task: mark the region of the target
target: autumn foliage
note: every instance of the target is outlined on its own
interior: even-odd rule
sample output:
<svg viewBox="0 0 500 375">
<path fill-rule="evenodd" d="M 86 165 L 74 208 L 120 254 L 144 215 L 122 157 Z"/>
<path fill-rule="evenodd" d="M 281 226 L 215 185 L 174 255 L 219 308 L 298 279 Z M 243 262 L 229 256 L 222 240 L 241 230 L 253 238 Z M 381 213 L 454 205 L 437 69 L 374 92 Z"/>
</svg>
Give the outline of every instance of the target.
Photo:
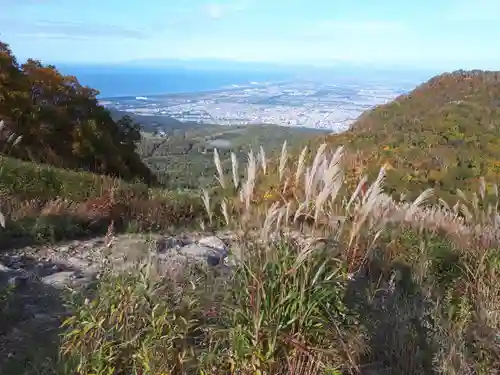
<svg viewBox="0 0 500 375">
<path fill-rule="evenodd" d="M 147 183 L 153 182 L 153 177 L 136 152 L 136 145 L 141 137 L 138 125 L 134 124 L 128 116 L 114 122 L 107 110 L 99 104 L 97 99 L 98 91 L 81 85 L 75 77 L 62 75 L 53 65 L 44 65 L 39 61 L 30 59 L 23 64 L 19 64 L 6 43 L 0 42 L 0 119 L 5 124 L 0 132 L 0 139 L 5 140 L 13 135 L 22 137 L 22 141 L 15 147 L 0 152 L 21 159 L 48 164 L 58 167 L 77 170 L 85 170 L 120 177 L 127 180 L 140 179 Z"/>
<path fill-rule="evenodd" d="M 328 144 L 345 145 L 351 152 L 352 159 L 359 161 L 351 172 L 360 174 L 366 172 L 374 176 L 382 165 L 386 164 L 389 169 L 386 185 L 390 192 L 415 194 L 429 187 L 435 189 L 442 198 L 452 198 L 458 188 L 464 190 L 476 190 L 481 176 L 485 177 L 489 186 L 499 182 L 500 162 L 500 72 L 474 71 L 457 71 L 436 76 L 406 95 L 402 95 L 386 105 L 382 105 L 364 113 L 353 125 L 348 132 L 327 137 Z"/>
</svg>

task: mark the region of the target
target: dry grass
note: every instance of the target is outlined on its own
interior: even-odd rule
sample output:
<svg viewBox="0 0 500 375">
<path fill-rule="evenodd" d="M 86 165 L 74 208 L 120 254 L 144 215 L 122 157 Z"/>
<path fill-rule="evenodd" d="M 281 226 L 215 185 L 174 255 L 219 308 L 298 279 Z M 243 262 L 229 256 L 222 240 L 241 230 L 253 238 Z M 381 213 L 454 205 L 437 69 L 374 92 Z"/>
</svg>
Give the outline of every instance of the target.
<svg viewBox="0 0 500 375">
<path fill-rule="evenodd" d="M 322 144 L 311 163 L 306 163 L 307 148 L 303 150 L 295 167 L 286 163 L 289 159 L 285 143 L 273 177 L 268 175 L 264 152 L 260 153 L 261 169 L 252 153 L 248 159 L 246 180 L 238 190 L 239 199 L 223 203 L 222 211 L 226 212 L 228 226 L 243 231 L 244 255 L 250 265 L 252 275 L 256 275 L 268 266 L 267 250 L 275 251 L 272 240 L 290 241 L 291 235 L 299 233 L 304 240 L 294 257 L 298 265 L 318 255 L 318 249 L 310 244 L 321 241 L 331 248 L 329 255 L 322 255 L 326 261 L 336 258 L 349 269 L 349 280 L 372 287 L 372 294 L 365 296 L 369 302 L 361 316 L 378 315 L 383 307 L 376 290 L 385 283 L 393 298 L 393 311 L 387 311 L 387 328 L 396 329 L 389 337 L 375 337 L 370 355 L 366 354 L 359 364 L 352 360 L 361 354 L 344 352 L 344 359 L 329 366 L 359 370 L 366 362 L 383 364 L 390 373 L 417 374 L 433 372 L 451 374 L 488 373 L 500 371 L 500 292 L 496 286 L 500 280 L 498 188 L 494 185 L 488 193 L 483 179 L 478 193 L 468 197 L 458 190 L 459 199 L 451 209 L 443 200 L 438 207 L 428 203 L 434 192 L 430 189 L 424 191 L 412 202 L 396 201 L 382 191 L 386 169 L 382 167 L 376 180 L 368 186 L 366 178 L 362 178 L 351 195 L 344 188 L 343 147 L 331 152 Z M 417 249 L 394 246 L 409 233 L 417 233 Z M 407 327 L 417 311 L 433 321 L 433 327 L 421 315 L 414 331 Z M 263 192 L 258 190 L 259 181 L 276 180 L 275 186 Z M 397 283 L 412 283 L 413 294 L 396 288 Z M 257 275 L 258 285 L 265 286 L 276 280 Z M 426 337 L 421 343 L 407 337 L 414 335 Z M 284 259 L 273 255 L 275 264 L 283 265 Z M 402 258 L 405 262 L 406 272 L 397 269 Z M 249 246 L 258 237 L 262 246 Z M 289 350 L 287 358 L 298 358 Z M 295 372 L 289 363 L 287 367 L 290 374 Z M 269 365 L 260 363 L 258 371 Z M 251 320 L 255 326 L 259 320 L 255 317 Z M 421 299 L 429 305 L 423 309 Z M 246 307 L 240 303 L 238 313 Z M 294 267 L 284 272 L 295 272 Z"/>
<path fill-rule="evenodd" d="M 384 193 L 385 166 L 371 184 L 363 177 L 352 190 L 345 180 L 346 159 L 343 148 L 329 150 L 323 144 L 311 159 L 305 148 L 293 165 L 285 143 L 278 161 L 267 160 L 264 150 L 248 156 L 245 179 L 239 180 L 239 162 L 232 156 L 232 176 L 223 176 L 218 153 L 213 153 L 223 196 L 216 199 L 208 192 L 203 192 L 204 220 L 208 226 L 222 215 L 227 228 L 240 235 L 232 249 L 238 249 L 238 261 L 229 279 L 220 279 L 210 270 L 188 272 L 174 282 L 169 276 L 151 273 L 151 266 L 127 275 L 110 273 L 90 300 L 77 302 L 64 339 L 65 359 L 72 372 L 80 374 L 311 374 L 494 374 L 500 371 L 500 266 L 498 219 L 498 188 L 485 188 L 470 197 L 460 192 L 458 202 L 451 207 L 444 202 L 432 206 L 433 190 L 426 190 L 414 201 L 396 200 Z M 153 204 L 132 213 L 141 217 L 141 222 L 159 220 Z M 68 209 L 64 201 L 45 211 Z M 192 220 L 199 220 L 198 211 L 192 211 Z"/>
<path fill-rule="evenodd" d="M 16 196 L 8 195 L 0 199 L 0 210 L 3 214 L 2 223 L 6 225 L 0 233 L 0 247 L 6 248 L 20 244 L 35 242 L 51 242 L 91 235 L 104 235 L 112 222 L 118 232 L 143 232 L 174 231 L 189 228 L 198 228 L 200 220 L 207 217 L 202 201 L 198 196 L 192 194 L 171 192 L 153 196 L 130 196 L 125 195 L 112 198 L 112 191 L 105 191 L 102 195 L 81 201 L 74 201 L 66 198 L 46 199 L 33 199 L 25 200 Z"/>
</svg>

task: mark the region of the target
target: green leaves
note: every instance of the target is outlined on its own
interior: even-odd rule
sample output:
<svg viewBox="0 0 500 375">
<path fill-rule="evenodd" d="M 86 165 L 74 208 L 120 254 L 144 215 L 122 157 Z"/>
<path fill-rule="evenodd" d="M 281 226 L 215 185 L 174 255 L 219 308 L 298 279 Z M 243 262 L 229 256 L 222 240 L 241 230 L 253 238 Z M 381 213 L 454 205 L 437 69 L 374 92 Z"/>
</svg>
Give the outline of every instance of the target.
<svg viewBox="0 0 500 375">
<path fill-rule="evenodd" d="M 121 177 L 127 180 L 138 178 L 148 183 L 155 183 L 155 178 L 137 154 L 135 145 L 140 139 L 139 127 L 126 118 L 114 123 L 109 111 L 98 104 L 96 97 L 97 91 L 80 85 L 76 77 L 62 75 L 53 65 L 44 65 L 39 61 L 31 59 L 21 66 L 17 64 L 9 49 L 4 44 L 0 58 L 7 60 L 0 65 L 0 99 L 0 115 L 5 121 L 2 137 L 15 134 L 16 138 L 12 140 L 10 150 L 1 149 L 0 153 L 27 160 L 49 164 L 59 167 L 91 171 Z M 23 140 L 22 147 L 16 147 L 21 140 L 20 135 Z"/>
<path fill-rule="evenodd" d="M 223 360 L 231 363 L 239 369 L 253 373 L 272 374 L 294 362 L 298 353 L 303 352 L 313 360 L 320 351 L 324 356 L 323 360 L 327 362 L 341 355 L 341 337 L 335 327 L 342 327 L 344 323 L 343 295 L 345 290 L 346 275 L 341 266 L 329 253 L 320 250 L 307 253 L 304 258 L 301 247 L 292 241 L 283 239 L 283 241 L 270 244 L 270 248 L 249 244 L 244 245 L 243 253 L 247 254 L 246 260 L 236 271 L 225 297 L 221 313 L 229 326 L 228 331 L 221 331 L 219 338 L 229 335 L 232 349 Z"/>
</svg>

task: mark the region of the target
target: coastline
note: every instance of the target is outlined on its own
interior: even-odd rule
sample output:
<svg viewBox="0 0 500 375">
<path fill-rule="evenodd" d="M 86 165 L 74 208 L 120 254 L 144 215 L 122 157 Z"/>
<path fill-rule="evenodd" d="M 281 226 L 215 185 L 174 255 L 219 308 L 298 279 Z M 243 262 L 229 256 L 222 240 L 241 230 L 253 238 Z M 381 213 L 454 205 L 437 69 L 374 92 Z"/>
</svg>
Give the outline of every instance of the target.
<svg viewBox="0 0 500 375">
<path fill-rule="evenodd" d="M 206 94 L 215 93 L 236 91 L 244 89 L 253 88 L 260 88 L 265 87 L 269 85 L 282 84 L 288 83 L 293 80 L 289 80 L 273 81 L 269 81 L 265 83 L 253 84 L 248 84 L 236 85 L 237 87 L 232 86 L 216 88 L 212 89 L 208 89 L 189 91 L 184 91 L 159 94 L 146 94 L 126 95 L 98 97 L 98 101 L 121 100 L 139 97 L 146 97 L 149 99 L 171 97 L 177 98 L 182 97 L 200 94 Z"/>
</svg>

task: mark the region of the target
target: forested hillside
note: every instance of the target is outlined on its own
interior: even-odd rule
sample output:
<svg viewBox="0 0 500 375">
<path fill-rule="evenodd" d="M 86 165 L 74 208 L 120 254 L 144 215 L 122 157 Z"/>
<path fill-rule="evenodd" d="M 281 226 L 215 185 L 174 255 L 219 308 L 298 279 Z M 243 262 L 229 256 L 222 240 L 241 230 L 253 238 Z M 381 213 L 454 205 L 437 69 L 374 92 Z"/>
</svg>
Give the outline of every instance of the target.
<svg viewBox="0 0 500 375">
<path fill-rule="evenodd" d="M 58 167 L 79 170 L 84 170 L 121 177 L 127 180 L 139 179 L 149 183 L 153 182 L 154 177 L 136 152 L 136 145 L 140 138 L 140 128 L 127 116 L 115 122 L 108 111 L 97 102 L 98 91 L 81 85 L 76 77 L 63 75 L 53 66 L 43 64 L 39 61 L 30 59 L 25 64 L 19 64 L 8 45 L 0 41 L 0 119 L 3 125 L 0 134 L 2 140 L 17 139 L 17 142 L 9 142 L 9 147 L 3 147 L 0 152 L 20 159 L 49 164 Z"/>
<path fill-rule="evenodd" d="M 368 171 L 373 175 L 377 173 L 380 166 L 386 162 L 389 170 L 387 184 L 389 190 L 400 192 L 419 192 L 428 187 L 435 188 L 441 196 L 446 198 L 455 193 L 457 188 L 468 189 L 477 187 L 480 177 L 485 177 L 488 183 L 499 182 L 500 162 L 500 72 L 474 71 L 457 71 L 435 77 L 418 87 L 410 93 L 399 97 L 391 103 L 377 107 L 361 116 L 347 133 L 328 137 L 328 143 L 335 145 L 344 145 L 356 155 L 353 160 L 352 171 L 358 174 Z"/>
</svg>

